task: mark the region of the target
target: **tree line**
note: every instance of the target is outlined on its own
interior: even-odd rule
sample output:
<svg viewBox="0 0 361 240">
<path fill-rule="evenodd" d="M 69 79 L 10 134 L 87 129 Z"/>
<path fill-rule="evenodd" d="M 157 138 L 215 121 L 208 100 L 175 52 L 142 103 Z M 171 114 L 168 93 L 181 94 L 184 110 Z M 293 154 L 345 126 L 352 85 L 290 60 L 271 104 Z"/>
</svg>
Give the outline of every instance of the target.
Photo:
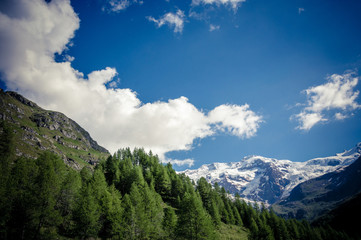
<svg viewBox="0 0 361 240">
<path fill-rule="evenodd" d="M 121 149 L 100 163 L 93 169 L 85 167 L 79 172 L 69 167 L 57 156 L 46 151 L 36 159 L 17 157 L 13 154 L 14 144 L 11 139 L 11 131 L 5 127 L 2 127 L 0 146 L 1 173 L 0 178 L 0 239 L 87 239 L 91 238 L 116 239 L 222 239 L 219 229 L 222 224 L 237 225 L 247 230 L 249 239 L 348 239 L 347 235 L 329 228 L 313 228 L 307 221 L 286 220 L 277 216 L 274 212 L 256 204 L 246 203 L 237 195 L 233 198 L 218 184 L 212 186 L 202 177 L 196 184 L 183 174 L 177 174 L 171 164 L 163 165 L 156 156 L 141 149 Z"/>
</svg>

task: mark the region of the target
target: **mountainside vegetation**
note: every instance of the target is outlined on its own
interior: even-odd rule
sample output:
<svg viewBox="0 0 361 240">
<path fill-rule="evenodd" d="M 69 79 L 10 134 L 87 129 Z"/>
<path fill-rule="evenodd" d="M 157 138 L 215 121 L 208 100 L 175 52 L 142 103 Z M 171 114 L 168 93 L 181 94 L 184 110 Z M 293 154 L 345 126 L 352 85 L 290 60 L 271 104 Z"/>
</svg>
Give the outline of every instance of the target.
<svg viewBox="0 0 361 240">
<path fill-rule="evenodd" d="M 196 183 L 184 174 L 177 174 L 170 163 L 164 164 L 151 152 L 147 153 L 142 149 L 121 149 L 111 156 L 108 151 L 97 144 L 83 128 L 63 114 L 45 110 L 14 92 L 0 92 L 0 239 L 190 239 L 194 240 L 203 239 L 309 239 L 313 240 L 332 239 L 357 239 L 359 235 L 343 233 L 344 228 L 334 226 L 340 219 L 339 214 L 335 212 L 336 217 L 328 221 L 324 220 L 313 227 L 306 220 L 285 219 L 276 215 L 272 209 L 242 200 L 237 193 L 234 197 L 216 182 L 213 186 L 202 177 Z"/>
<path fill-rule="evenodd" d="M 66 164 L 76 169 L 80 170 L 81 168 L 90 164 L 93 165 L 97 162 L 108 157 L 109 153 L 106 149 L 98 145 L 91 137 L 87 131 L 86 131 L 75 122 L 61 113 L 42 109 L 35 103 L 25 98 L 18 93 L 9 91 L 5 92 L 0 88 L 0 121 L 3 122 L 0 126 L 0 134 L 4 133 L 2 125 L 6 124 L 12 131 L 15 144 L 14 149 L 16 155 L 31 158 L 37 158 L 43 151 L 50 151 L 61 157 Z"/>
<path fill-rule="evenodd" d="M 177 174 L 170 164 L 164 165 L 160 163 L 158 157 L 141 149 L 122 149 L 97 164 L 94 169 L 86 166 L 79 172 L 68 166 L 55 154 L 45 151 L 37 158 L 18 157 L 13 153 L 15 146 L 11 129 L 4 126 L 0 142 L 1 158 L 0 195 L 0 239 L 85 239 L 97 238 L 106 239 L 348 239 L 347 235 L 324 227 L 313 228 L 307 221 L 286 220 L 277 216 L 274 212 L 254 204 L 246 203 L 237 196 L 232 200 L 224 189 L 217 184 L 213 187 L 202 177 L 196 184 L 183 174 Z"/>
<path fill-rule="evenodd" d="M 355 239 L 361 239 L 361 230 L 359 226 L 359 222 L 354 219 L 361 214 L 361 194 L 359 194 L 344 202 L 319 218 L 312 222 L 312 225 L 317 226 L 323 226 L 327 225 L 331 227 L 336 230 L 346 232 L 350 236 L 351 236 Z"/>
</svg>

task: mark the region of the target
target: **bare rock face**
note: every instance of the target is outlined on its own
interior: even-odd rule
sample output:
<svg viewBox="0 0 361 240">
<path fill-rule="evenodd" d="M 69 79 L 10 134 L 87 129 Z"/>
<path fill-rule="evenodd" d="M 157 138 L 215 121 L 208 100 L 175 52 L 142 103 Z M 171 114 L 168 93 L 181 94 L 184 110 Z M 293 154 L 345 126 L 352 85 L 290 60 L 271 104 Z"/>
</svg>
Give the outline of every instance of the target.
<svg viewBox="0 0 361 240">
<path fill-rule="evenodd" d="M 16 148 L 16 153 L 18 156 L 37 157 L 40 152 L 48 150 L 55 153 L 62 157 L 65 163 L 76 169 L 80 169 L 85 164 L 95 165 L 99 160 L 107 157 L 109 153 L 106 149 L 98 145 L 96 141 L 91 138 L 90 134 L 74 121 L 61 113 L 42 109 L 35 103 L 27 99 L 15 92 L 5 92 L 0 88 L 0 119 L 13 128 L 15 140 L 17 141 Z"/>
<path fill-rule="evenodd" d="M 295 187 L 287 198 L 280 201 L 274 205 L 274 208 L 277 213 L 286 217 L 313 220 L 321 216 L 331 209 L 332 209 L 355 196 L 361 192 L 361 180 L 360 176 L 361 170 L 361 157 L 360 157 L 350 165 L 339 169 L 316 178 L 311 179 L 300 184 Z"/>
</svg>

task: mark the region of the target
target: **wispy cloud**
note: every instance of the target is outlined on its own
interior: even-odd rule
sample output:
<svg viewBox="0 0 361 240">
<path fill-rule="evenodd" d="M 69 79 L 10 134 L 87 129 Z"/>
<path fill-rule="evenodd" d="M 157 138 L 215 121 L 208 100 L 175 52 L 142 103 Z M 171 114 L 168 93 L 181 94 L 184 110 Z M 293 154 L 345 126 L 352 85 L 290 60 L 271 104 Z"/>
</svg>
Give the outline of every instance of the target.
<svg viewBox="0 0 361 240">
<path fill-rule="evenodd" d="M 158 19 L 153 18 L 155 17 L 148 16 L 147 19 L 152 22 L 156 23 L 158 27 L 160 27 L 166 24 L 171 27 L 174 28 L 174 32 L 177 33 L 182 33 L 184 25 L 185 17 L 184 12 L 180 10 L 179 9 L 176 13 L 172 13 L 170 12 L 165 14 L 161 17 Z"/>
<path fill-rule="evenodd" d="M 306 10 L 303 8 L 298 8 L 298 11 L 299 15 Z"/>
<path fill-rule="evenodd" d="M 183 166 L 186 165 L 189 167 L 193 166 L 194 164 L 194 160 L 192 159 L 186 159 L 182 160 L 174 159 L 165 158 L 162 162 L 165 163 L 171 163 L 173 165 Z"/>
<path fill-rule="evenodd" d="M 220 27 L 221 26 L 217 25 L 210 24 L 209 29 L 210 32 L 217 30 L 221 29 L 220 28 Z"/>
<path fill-rule="evenodd" d="M 321 85 L 309 88 L 303 91 L 307 96 L 308 100 L 303 109 L 300 113 L 292 116 L 291 118 L 299 120 L 299 126 L 296 128 L 303 130 L 309 130 L 318 123 L 328 121 L 333 115 L 336 120 L 346 119 L 353 110 L 360 108 L 360 106 L 356 101 L 356 100 L 360 92 L 354 89 L 358 83 L 359 77 L 355 76 L 357 74 L 353 72 L 347 72 L 342 75 L 336 74 L 327 77 L 327 82 Z M 334 111 L 338 111 L 335 114 Z"/>
<path fill-rule="evenodd" d="M 202 5 L 214 4 L 218 6 L 223 5 L 227 6 L 231 6 L 236 11 L 241 4 L 241 3 L 247 1 L 245 0 L 192 0 L 192 1 L 191 5 L 195 6 Z"/>
<path fill-rule="evenodd" d="M 62 62 L 55 62 L 54 53 L 60 54 L 69 47 L 69 43 L 78 27 L 80 21 L 70 4 L 69 0 L 58 0 L 47 3 L 42 0 L 13 0 L 17 2 L 12 6 L 11 13 L 0 12 L 0 36 L 6 36 L 0 38 L 0 71 L 8 89 L 17 91 L 34 101 L 44 108 L 63 112 L 83 126 L 102 145 L 113 152 L 122 147 L 143 147 L 159 155 L 162 161 L 169 161 L 175 164 L 193 164 L 193 159 L 178 160 L 166 159 L 165 154 L 172 151 L 189 150 L 194 146 L 195 140 L 204 138 L 214 135 L 217 131 L 221 131 L 242 137 L 250 137 L 254 136 L 259 127 L 261 117 L 252 111 L 248 105 L 221 105 L 207 114 L 197 108 L 185 97 L 149 103 L 142 103 L 139 99 L 136 92 L 128 88 L 120 89 L 114 79 L 118 75 L 116 69 L 108 67 L 102 70 L 93 71 L 86 76 L 71 66 L 71 56 Z M 181 31 L 183 27 L 183 12 L 179 11 L 174 15 L 165 15 L 163 20 L 157 20 L 158 25 L 172 24 L 176 32 Z M 27 11 L 26 15 L 21 18 L 16 17 L 16 11 Z"/>
<path fill-rule="evenodd" d="M 126 9 L 127 8 L 131 5 L 134 4 L 143 4 L 143 1 L 139 0 L 109 0 L 105 3 L 107 4 L 102 8 L 103 11 L 116 12 L 116 13 Z"/>
</svg>

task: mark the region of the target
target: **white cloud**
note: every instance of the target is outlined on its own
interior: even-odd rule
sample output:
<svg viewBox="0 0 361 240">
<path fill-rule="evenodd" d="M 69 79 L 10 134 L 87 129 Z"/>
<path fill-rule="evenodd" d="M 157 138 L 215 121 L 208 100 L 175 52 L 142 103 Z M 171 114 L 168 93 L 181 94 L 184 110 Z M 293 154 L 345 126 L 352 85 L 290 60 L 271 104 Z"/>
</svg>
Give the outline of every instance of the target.
<svg viewBox="0 0 361 240">
<path fill-rule="evenodd" d="M 327 121 L 330 117 L 325 116 L 333 113 L 332 111 L 339 110 L 335 115 L 335 120 L 341 120 L 347 118 L 347 113 L 352 111 L 361 107 L 356 101 L 359 91 L 355 90 L 354 89 L 358 83 L 358 77 L 355 77 L 355 72 L 347 72 L 342 75 L 336 74 L 327 77 L 327 82 L 321 85 L 309 88 L 303 91 L 307 94 L 308 101 L 303 110 L 298 114 L 291 117 L 296 118 L 300 124 L 297 128 L 304 130 L 309 130 L 316 124 L 322 121 Z"/>
<path fill-rule="evenodd" d="M 338 113 L 335 114 L 335 118 L 338 120 L 342 120 L 348 118 L 348 116 L 338 112 Z"/>
<path fill-rule="evenodd" d="M 178 159 L 169 159 L 167 158 L 161 162 L 165 163 L 169 163 L 168 162 L 172 164 L 172 165 L 176 165 L 181 166 L 188 165 L 190 167 L 194 165 L 194 160 L 192 159 L 176 160 Z"/>
<path fill-rule="evenodd" d="M 193 6 L 197 6 L 202 4 L 204 5 L 211 4 L 215 4 L 219 6 L 220 5 L 227 5 L 231 6 L 234 10 L 238 10 L 236 9 L 242 4 L 240 3 L 247 1 L 245 0 L 192 0 L 192 4 Z"/>
<path fill-rule="evenodd" d="M 103 11 L 115 12 L 117 13 L 124 10 L 130 6 L 130 5 L 138 3 L 138 4 L 142 5 L 143 3 L 143 1 L 139 0 L 109 0 L 104 7 L 103 5 Z"/>
<path fill-rule="evenodd" d="M 303 8 L 298 8 L 298 13 L 300 14 L 306 10 Z"/>
<path fill-rule="evenodd" d="M 346 110 L 347 108 L 354 109 L 358 108 L 361 106 L 355 101 L 358 96 L 359 92 L 354 90 L 358 82 L 358 77 L 354 77 L 354 73 L 346 73 L 342 75 L 334 74 L 327 78 L 328 82 L 322 85 L 310 88 L 305 91 L 308 97 L 309 97 L 307 110 L 317 112 L 325 110 L 335 109 L 339 109 Z"/>
<path fill-rule="evenodd" d="M 262 117 L 256 114 L 249 109 L 249 105 L 246 104 L 241 106 L 235 105 L 222 105 L 217 107 L 208 114 L 209 120 L 212 123 L 218 124 L 217 127 L 223 131 L 226 131 L 233 135 L 244 138 L 248 138 L 253 137 L 256 133 L 262 120 Z"/>
<path fill-rule="evenodd" d="M 170 13 L 172 12 L 167 13 L 160 18 L 159 19 L 155 19 L 155 18 L 150 16 L 146 18 L 150 21 L 156 23 L 158 27 L 160 27 L 166 24 L 174 28 L 174 32 L 177 33 L 177 32 L 182 33 L 184 25 L 185 17 L 184 12 L 180 10 L 179 10 L 175 13 Z"/>
<path fill-rule="evenodd" d="M 193 159 L 179 160 L 168 159 L 164 156 L 167 152 L 192 149 L 195 138 L 201 139 L 213 135 L 219 128 L 238 136 L 251 137 L 257 131 L 260 117 L 253 113 L 248 106 L 224 105 L 216 108 L 207 115 L 190 103 L 186 97 L 171 99 L 166 102 L 142 103 L 138 98 L 136 92 L 130 89 L 112 89 L 114 78 L 118 75 L 116 69 L 108 67 L 102 70 L 92 72 L 86 77 L 71 66 L 71 56 L 66 62 L 55 62 L 54 53 L 61 54 L 67 47 L 79 25 L 79 19 L 70 4 L 70 0 L 54 0 L 49 3 L 39 0 L 17 0 L 16 4 L 9 4 L 11 9 L 0 8 L 0 70 L 8 88 L 19 92 L 45 108 L 62 112 L 76 121 L 82 126 L 103 146 L 113 152 L 122 147 L 143 147 L 159 155 L 162 161 L 169 161 L 176 164 L 193 164 Z"/>
<path fill-rule="evenodd" d="M 114 12 L 118 12 L 125 9 L 130 6 L 130 2 L 127 0 L 113 0 L 109 1 L 110 6 L 110 10 Z"/>
<path fill-rule="evenodd" d="M 300 124 L 297 128 L 301 130 L 305 130 L 307 131 L 311 129 L 314 125 L 320 122 L 324 122 L 328 120 L 324 118 L 323 117 L 320 113 L 313 113 L 304 112 L 304 111 L 294 116 L 297 118 L 300 123 Z"/>
<path fill-rule="evenodd" d="M 210 32 L 217 30 L 221 29 L 220 28 L 220 27 L 221 26 L 217 25 L 210 24 L 209 29 Z"/>
</svg>

